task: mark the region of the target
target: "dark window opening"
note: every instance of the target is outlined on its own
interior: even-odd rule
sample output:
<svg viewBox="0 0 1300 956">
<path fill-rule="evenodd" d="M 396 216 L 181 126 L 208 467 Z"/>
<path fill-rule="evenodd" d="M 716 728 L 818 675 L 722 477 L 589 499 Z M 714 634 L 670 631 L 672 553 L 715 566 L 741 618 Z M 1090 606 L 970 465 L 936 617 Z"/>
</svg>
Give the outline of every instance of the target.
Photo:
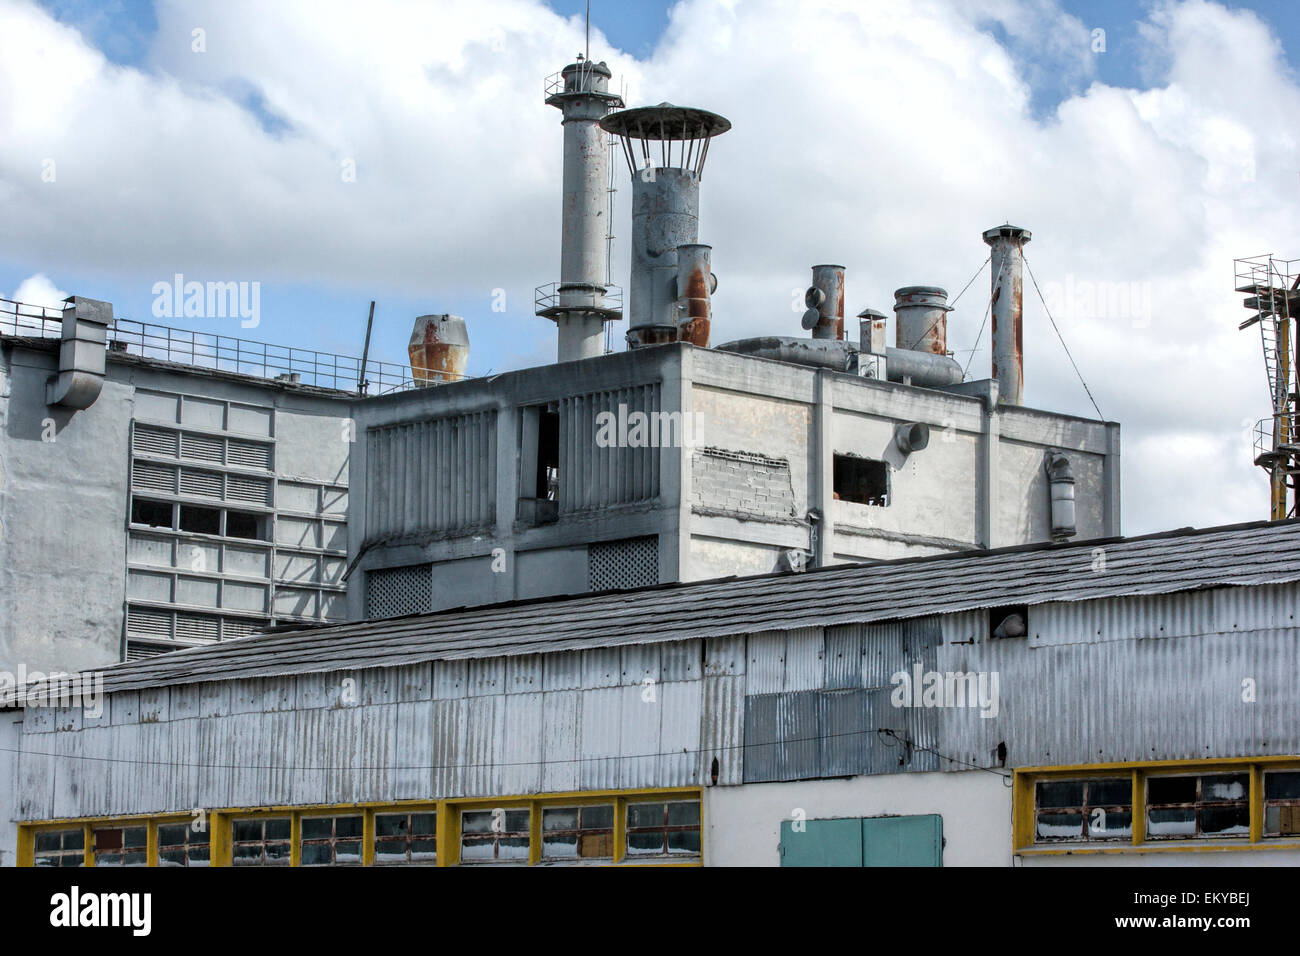
<svg viewBox="0 0 1300 956">
<path fill-rule="evenodd" d="M 535 497 L 542 500 L 556 501 L 558 496 L 559 434 L 559 417 L 558 410 L 549 407 L 538 409 L 538 430 L 537 467 Z"/>
<path fill-rule="evenodd" d="M 994 638 L 1013 638 L 1026 636 L 1028 632 L 1028 605 L 1011 605 L 1002 607 L 990 608 L 989 613 L 989 637 Z"/>
<path fill-rule="evenodd" d="M 889 467 L 886 462 L 845 455 L 836 454 L 833 461 L 833 487 L 835 499 L 882 507 L 889 505 Z"/>
<path fill-rule="evenodd" d="M 264 538 L 262 531 L 262 517 L 256 514 L 234 511 L 227 511 L 226 520 L 226 536 L 231 537 L 259 540 Z"/>
<path fill-rule="evenodd" d="M 220 509 L 181 505 L 180 509 L 179 530 L 187 532 L 216 535 L 220 533 Z"/>
<path fill-rule="evenodd" d="M 131 523 L 170 529 L 172 525 L 172 505 L 169 503 L 144 499 L 132 498 Z"/>
</svg>

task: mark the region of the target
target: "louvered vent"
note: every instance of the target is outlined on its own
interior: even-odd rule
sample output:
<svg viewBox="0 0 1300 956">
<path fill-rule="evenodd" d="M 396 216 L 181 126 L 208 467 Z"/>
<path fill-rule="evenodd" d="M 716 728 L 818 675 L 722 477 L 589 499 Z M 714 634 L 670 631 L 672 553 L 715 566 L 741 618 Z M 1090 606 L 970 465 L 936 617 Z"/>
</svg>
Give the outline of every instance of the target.
<svg viewBox="0 0 1300 956">
<path fill-rule="evenodd" d="M 271 484 L 269 480 L 243 476 L 232 475 L 227 475 L 227 490 L 226 497 L 231 500 L 267 505 L 271 504 Z"/>
<path fill-rule="evenodd" d="M 145 454 L 167 457 L 177 457 L 177 434 L 171 431 L 143 426 L 137 424 L 133 431 L 133 447 L 135 451 Z"/>
<path fill-rule="evenodd" d="M 176 639 L 198 642 L 209 642 L 218 640 L 220 619 L 212 616 L 182 613 L 178 612 L 176 616 Z"/>
<path fill-rule="evenodd" d="M 588 549 L 589 585 L 591 591 L 637 588 L 658 584 L 658 540 L 657 535 L 590 544 Z"/>
<path fill-rule="evenodd" d="M 376 570 L 367 573 L 367 595 L 368 617 L 372 619 L 390 617 L 431 611 L 432 601 L 431 591 L 432 577 L 432 566 L 427 564 Z"/>
<path fill-rule="evenodd" d="M 176 649 L 175 645 L 154 644 L 130 640 L 127 643 L 126 661 L 140 660 L 157 656 Z"/>
<path fill-rule="evenodd" d="M 127 626 L 128 634 L 165 638 L 171 638 L 171 613 L 144 608 L 128 607 Z"/>
<path fill-rule="evenodd" d="M 176 469 L 169 467 L 136 460 L 133 464 L 132 475 L 132 484 L 134 488 L 176 493 Z"/>
<path fill-rule="evenodd" d="M 266 626 L 265 622 L 242 619 L 228 618 L 223 620 L 221 630 L 222 639 L 226 640 L 245 637 L 255 633 Z"/>
<path fill-rule="evenodd" d="M 180 491 L 182 495 L 218 498 L 222 497 L 222 475 L 218 473 L 183 469 L 181 473 L 180 486 Z"/>
<path fill-rule="evenodd" d="M 223 457 L 224 439 L 203 435 L 184 433 L 181 441 L 182 457 L 220 463 Z"/>
<path fill-rule="evenodd" d="M 236 439 L 228 439 L 227 463 L 237 466 L 270 470 L 272 459 L 270 446 Z"/>
</svg>

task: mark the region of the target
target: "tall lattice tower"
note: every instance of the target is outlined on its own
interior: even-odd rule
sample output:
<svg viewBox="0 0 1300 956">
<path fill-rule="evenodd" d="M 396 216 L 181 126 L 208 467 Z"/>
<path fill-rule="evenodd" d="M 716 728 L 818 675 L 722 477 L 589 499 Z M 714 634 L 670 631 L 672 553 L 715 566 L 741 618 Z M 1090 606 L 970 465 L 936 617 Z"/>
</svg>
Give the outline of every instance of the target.
<svg viewBox="0 0 1300 956">
<path fill-rule="evenodd" d="M 1270 518 L 1277 521 L 1295 515 L 1297 508 L 1296 477 L 1300 472 L 1300 453 L 1295 370 L 1300 363 L 1300 337 L 1292 324 L 1292 317 L 1300 314 L 1300 260 L 1282 260 L 1269 255 L 1235 259 L 1235 287 L 1237 292 L 1249 294 L 1242 304 L 1253 314 L 1239 326 L 1242 330 L 1258 324 L 1272 409 L 1272 415 L 1256 423 L 1254 431 L 1254 462 L 1270 474 Z"/>
</svg>

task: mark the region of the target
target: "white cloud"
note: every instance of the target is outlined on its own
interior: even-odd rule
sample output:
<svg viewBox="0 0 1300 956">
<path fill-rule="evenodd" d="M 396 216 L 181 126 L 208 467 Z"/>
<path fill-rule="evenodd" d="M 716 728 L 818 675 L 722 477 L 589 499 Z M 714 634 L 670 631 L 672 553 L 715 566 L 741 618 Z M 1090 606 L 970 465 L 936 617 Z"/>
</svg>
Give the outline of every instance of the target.
<svg viewBox="0 0 1300 956">
<path fill-rule="evenodd" d="M 626 84 L 632 105 L 667 100 L 715 109 L 735 124 L 711 149 L 702 191 L 701 240 L 715 246 L 715 342 L 758 333 L 800 334 L 790 300 L 817 261 L 847 265 L 849 307 L 888 309 L 897 286 L 940 283 L 955 293 L 987 253 L 979 233 L 1007 219 L 1034 230 L 1027 257 L 1042 284 L 1141 287 L 1149 292 L 1150 314 L 1062 314 L 1060 325 L 1105 414 L 1125 424 L 1124 506 L 1127 532 L 1263 517 L 1263 479 L 1243 448 L 1241 423 L 1268 410 L 1257 338 L 1236 329 L 1244 310 L 1231 289 L 1231 258 L 1271 249 L 1300 256 L 1300 238 L 1285 198 L 1293 195 L 1300 92 L 1268 28 L 1251 14 L 1196 0 L 1156 5 L 1144 27 L 1151 86 L 1126 90 L 1095 82 L 1044 118 L 1030 107 L 1038 83 L 1096 77 L 1088 27 L 1045 0 L 851 2 L 682 0 L 652 56 L 641 62 L 612 50 L 596 30 L 591 47 Z M 476 3 L 160 2 L 149 72 L 118 68 L 27 1 L 0 0 L 0 202 L 13 229 L 0 233 L 0 257 L 31 268 L 137 277 L 143 285 L 180 271 L 196 278 L 362 286 L 439 300 L 482 294 L 483 314 L 468 316 L 476 343 L 497 341 L 504 357 L 542 320 L 489 313 L 492 287 L 529 303 L 532 286 L 558 278 L 560 114 L 542 104 L 542 80 L 582 48 L 582 27 L 529 0 L 480 0 Z M 1031 405 L 1088 415 L 1090 406 L 1027 282 L 1026 383 Z M 970 349 L 988 297 L 983 277 L 951 316 L 949 347 Z M 236 101 L 252 90 L 284 128 L 268 131 Z M 622 178 L 616 233 L 627 236 L 627 187 Z M 988 375 L 987 330 L 971 376 Z M 207 53 L 191 52 L 193 29 L 204 29 Z M 57 181 L 42 181 L 43 161 L 57 160 Z M 339 170 L 355 159 L 358 182 L 344 183 Z M 619 238 L 616 271 L 626 274 L 627 245 Z M 989 27 L 995 20 L 1009 40 L 1003 47 Z M 518 360 L 545 361 L 551 349 Z"/>
</svg>

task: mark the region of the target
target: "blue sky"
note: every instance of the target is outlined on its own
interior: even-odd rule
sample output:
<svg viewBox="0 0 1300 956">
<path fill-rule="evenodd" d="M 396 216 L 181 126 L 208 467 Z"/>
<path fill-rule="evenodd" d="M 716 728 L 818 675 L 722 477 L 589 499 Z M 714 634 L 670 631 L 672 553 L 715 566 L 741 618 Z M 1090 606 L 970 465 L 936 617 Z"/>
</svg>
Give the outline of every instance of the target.
<svg viewBox="0 0 1300 956">
<path fill-rule="evenodd" d="M 1296 2 L 1009 0 L 652 0 L 593 3 L 593 56 L 608 60 L 633 105 L 672 99 L 718 110 L 735 125 L 709 154 L 699 239 L 715 247 L 714 342 L 758 334 L 800 334 L 788 304 L 801 298 L 812 262 L 845 263 L 851 308 L 890 309 L 894 288 L 917 284 L 961 289 L 987 254 L 981 231 L 1008 218 L 1034 230 L 1030 264 L 1050 295 L 1070 288 L 1098 294 L 1056 318 L 1104 413 L 1124 423 L 1126 531 L 1226 523 L 1260 516 L 1246 429 L 1268 406 L 1258 342 L 1237 331 L 1242 306 L 1232 293 L 1232 258 L 1268 251 L 1300 256 L 1300 216 L 1295 215 L 1300 119 Z M 0 0 L 0 293 L 10 297 L 40 273 L 56 291 L 109 300 L 121 317 L 359 356 L 369 300 L 377 300 L 372 357 L 402 363 L 415 316 L 454 311 L 470 323 L 471 375 L 541 364 L 554 358 L 555 326 L 534 316 L 533 288 L 559 279 L 560 115 L 543 103 L 543 81 L 582 49 L 581 0 L 370 0 Z M 248 329 L 208 319 L 153 318 L 153 284 L 179 272 L 189 280 L 259 282 L 261 325 Z M 1026 293 L 1026 399 L 1032 406 L 1089 417 L 1093 410 L 1038 303 Z M 971 378 L 988 376 L 985 276 L 950 317 L 948 346 L 971 361 Z M 628 184 L 619 166 L 613 280 L 626 286 Z M 1151 306 L 1139 316 L 1103 312 L 1117 290 Z M 1199 479 L 1166 494 L 1169 460 Z M 200 22 L 210 47 L 195 57 L 189 34 Z M 45 158 L 58 157 L 57 186 L 40 177 Z M 356 158 L 355 184 L 340 183 L 340 162 Z M 1090 50 L 1091 30 L 1105 30 L 1105 52 Z M 504 314 L 491 308 L 497 288 L 508 291 Z"/>
</svg>

